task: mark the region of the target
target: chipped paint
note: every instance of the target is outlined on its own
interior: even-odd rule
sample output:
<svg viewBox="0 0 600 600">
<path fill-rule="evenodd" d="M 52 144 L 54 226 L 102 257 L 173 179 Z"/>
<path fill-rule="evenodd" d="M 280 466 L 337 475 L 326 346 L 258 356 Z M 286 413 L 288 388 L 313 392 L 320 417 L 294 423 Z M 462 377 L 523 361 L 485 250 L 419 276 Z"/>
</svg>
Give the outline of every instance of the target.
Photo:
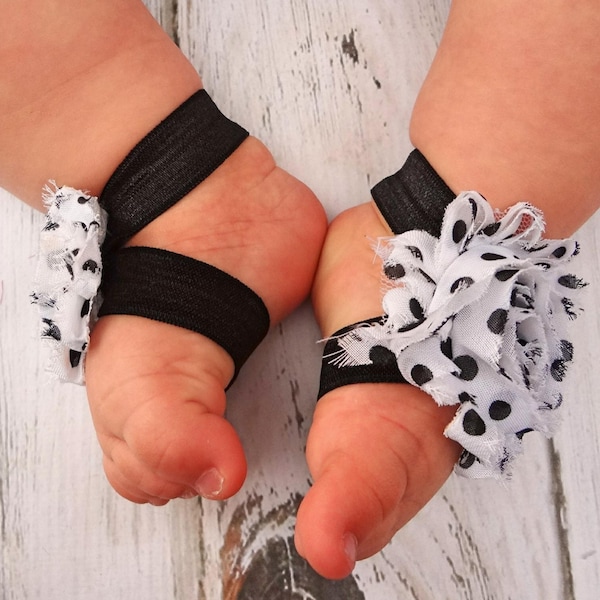
<svg viewBox="0 0 600 600">
<path fill-rule="evenodd" d="M 294 407 L 295 419 L 298 433 L 301 437 L 303 433 L 302 427 L 305 421 L 305 417 L 303 416 L 302 412 L 299 407 L 298 398 L 300 391 L 300 386 L 299 381 L 295 379 L 289 382 L 291 390 L 291 400 Z"/>
<path fill-rule="evenodd" d="M 343 35 L 341 43 L 342 54 L 348 56 L 352 61 L 356 65 L 359 61 L 359 56 L 354 37 L 355 30 L 353 28 L 348 35 L 349 36 Z"/>
<path fill-rule="evenodd" d="M 355 577 L 351 576 L 339 581 L 328 580 L 317 574 L 297 552 L 293 541 L 295 517 L 302 495 L 294 494 L 290 499 L 265 513 L 263 509 L 264 500 L 262 496 L 253 495 L 235 509 L 226 532 L 221 551 L 223 582 L 223 600 L 255 600 L 261 598 L 278 599 L 365 600 L 364 596 Z"/>
</svg>

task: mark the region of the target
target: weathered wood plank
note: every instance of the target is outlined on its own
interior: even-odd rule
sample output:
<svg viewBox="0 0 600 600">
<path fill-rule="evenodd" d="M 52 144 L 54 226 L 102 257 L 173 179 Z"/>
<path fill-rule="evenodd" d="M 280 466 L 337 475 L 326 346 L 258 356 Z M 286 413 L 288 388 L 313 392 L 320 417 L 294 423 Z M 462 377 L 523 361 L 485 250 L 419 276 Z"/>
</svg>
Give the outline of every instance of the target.
<svg viewBox="0 0 600 600">
<path fill-rule="evenodd" d="M 600 215 L 596 214 L 581 230 L 579 238 L 582 244 L 583 256 L 581 275 L 589 282 L 584 317 L 573 324 L 577 341 L 575 362 L 569 376 L 569 401 L 565 403 L 563 423 L 551 446 L 556 469 L 560 471 L 560 486 L 557 490 L 557 518 L 562 529 L 561 541 L 563 545 L 565 566 L 572 574 L 572 590 L 569 599 L 596 598 L 600 585 L 600 510 L 600 486 L 597 475 L 600 471 L 600 455 L 597 442 L 600 437 L 600 411 L 598 407 L 598 391 L 600 387 L 600 352 L 598 342 L 600 338 L 600 317 L 597 309 L 598 291 L 600 287 L 600 272 L 598 268 L 598 258 L 600 254 Z"/>
</svg>

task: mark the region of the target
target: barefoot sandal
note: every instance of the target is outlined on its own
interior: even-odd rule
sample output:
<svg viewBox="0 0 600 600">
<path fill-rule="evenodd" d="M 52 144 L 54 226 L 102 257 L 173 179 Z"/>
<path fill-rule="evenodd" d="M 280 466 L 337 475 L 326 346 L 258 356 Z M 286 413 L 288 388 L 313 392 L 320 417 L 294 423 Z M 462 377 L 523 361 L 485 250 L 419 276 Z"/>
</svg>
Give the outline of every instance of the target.
<svg viewBox="0 0 600 600">
<path fill-rule="evenodd" d="M 384 295 L 382 316 L 347 327 L 329 337 L 324 350 L 319 397 L 340 386 L 357 383 L 410 383 L 429 393 L 439 405 L 459 405 L 455 416 L 444 433 L 465 448 L 454 470 L 472 478 L 508 476 L 512 459 L 520 452 L 523 434 L 535 430 L 549 436 L 554 431 L 562 399 L 561 384 L 573 355 L 573 345 L 566 334 L 569 323 L 581 312 L 575 297 L 586 284 L 569 270 L 569 262 L 580 250 L 573 240 L 543 240 L 543 214 L 530 204 L 520 203 L 499 214 L 477 192 L 463 192 L 456 197 L 419 151 L 414 150 L 400 171 L 376 185 L 372 192 L 376 204 L 395 235 L 381 242 L 376 250 L 383 263 Z"/>
<path fill-rule="evenodd" d="M 49 371 L 64 381 L 84 384 L 84 360 L 90 332 L 98 316 L 121 314 L 140 316 L 186 328 L 206 336 L 224 348 L 234 361 L 236 375 L 245 361 L 266 335 L 270 324 L 268 311 L 259 296 L 239 280 L 206 263 L 158 248 L 123 247 L 127 240 L 190 192 L 215 170 L 248 137 L 248 132 L 222 114 L 204 90 L 200 90 L 174 111 L 135 146 L 110 178 L 99 199 L 69 187 L 47 187 L 45 197 L 48 212 L 41 238 L 41 250 L 32 302 L 38 305 L 42 324 L 41 336 L 53 346 Z"/>
</svg>

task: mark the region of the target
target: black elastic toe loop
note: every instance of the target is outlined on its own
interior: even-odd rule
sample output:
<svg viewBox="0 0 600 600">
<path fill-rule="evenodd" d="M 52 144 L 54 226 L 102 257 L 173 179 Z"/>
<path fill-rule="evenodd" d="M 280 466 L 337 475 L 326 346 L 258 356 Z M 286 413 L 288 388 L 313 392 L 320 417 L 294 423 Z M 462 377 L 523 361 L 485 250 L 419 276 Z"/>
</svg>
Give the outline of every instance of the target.
<svg viewBox="0 0 600 600">
<path fill-rule="evenodd" d="M 372 196 L 379 210 L 394 234 L 399 234 L 412 230 L 423 230 L 439 238 L 443 219 L 446 207 L 457 197 L 419 151 L 415 149 L 408 157 L 405 163 L 399 171 L 376 184 L 372 190 Z M 343 352 L 339 346 L 336 338 L 344 333 L 361 325 L 377 322 L 383 323 L 383 317 L 378 317 L 344 328 L 332 336 L 325 346 L 322 366 L 320 387 L 318 398 L 338 387 L 360 383 L 408 383 L 398 369 L 396 360 L 392 360 L 393 353 L 381 348 L 381 352 L 370 353 L 371 364 L 352 366 L 337 364 L 334 357 Z"/>
<path fill-rule="evenodd" d="M 210 265 L 182 255 L 155 248 L 139 247 L 128 247 L 112 253 L 109 258 L 102 285 L 103 302 L 100 311 L 100 316 L 119 314 L 140 316 L 182 327 L 206 336 L 225 349 L 234 361 L 236 374 L 253 351 L 268 333 L 270 321 L 268 311 L 259 296 L 239 280 Z"/>
<path fill-rule="evenodd" d="M 334 333 L 327 341 L 324 349 L 321 369 L 320 386 L 318 394 L 318 399 L 338 387 L 360 383 L 408 383 L 400 372 L 395 357 L 392 352 L 383 348 L 379 351 L 375 348 L 370 354 L 372 363 L 367 365 L 347 366 L 340 367 L 336 362 L 336 358 L 342 351 L 338 343 L 338 338 L 344 334 L 363 325 L 383 322 L 383 317 L 375 317 L 346 327 Z"/>
<path fill-rule="evenodd" d="M 384 179 L 373 187 L 371 192 L 374 200 L 379 210 L 395 235 L 412 230 L 424 230 L 436 237 L 440 236 L 442 221 L 446 207 L 454 200 L 456 196 L 421 153 L 416 149 L 411 152 L 402 168 L 394 174 Z"/>
</svg>

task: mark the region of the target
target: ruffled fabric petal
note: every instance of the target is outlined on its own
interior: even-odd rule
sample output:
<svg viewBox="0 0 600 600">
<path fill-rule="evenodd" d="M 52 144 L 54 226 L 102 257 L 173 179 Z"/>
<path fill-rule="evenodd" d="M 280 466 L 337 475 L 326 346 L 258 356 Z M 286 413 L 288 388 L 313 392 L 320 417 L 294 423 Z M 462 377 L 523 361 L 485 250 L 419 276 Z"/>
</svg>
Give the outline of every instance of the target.
<svg viewBox="0 0 600 600">
<path fill-rule="evenodd" d="M 51 348 L 48 371 L 62 381 L 80 384 L 85 383 L 84 364 L 91 329 L 96 320 L 101 300 L 98 293 L 102 276 L 101 248 L 106 232 L 107 216 L 95 197 L 73 188 L 52 186 L 45 190 L 44 201 L 47 208 L 46 222 L 40 237 L 40 252 L 36 272 L 35 291 L 31 294 L 32 302 L 38 306 L 41 323 L 41 336 Z"/>
<path fill-rule="evenodd" d="M 550 436 L 556 427 L 556 410 L 562 403 L 561 385 L 573 356 L 573 345 L 569 338 L 568 324 L 581 313 L 577 296 L 586 283 L 572 273 L 570 263 L 580 250 L 573 240 L 543 240 L 544 222 L 541 211 L 523 202 L 498 215 L 476 191 L 461 193 L 447 208 L 439 239 L 421 231 L 409 231 L 381 242 L 377 251 L 383 262 L 385 285 L 383 300 L 384 321 L 350 331 L 338 342 L 345 352 L 336 359 L 340 365 L 370 364 L 370 349 L 380 345 L 394 352 L 401 374 L 411 383 L 429 393 L 439 405 L 460 405 L 445 433 L 465 448 L 456 470 L 469 477 L 499 477 L 509 474 L 511 461 L 520 452 L 522 437 L 532 429 Z"/>
</svg>

